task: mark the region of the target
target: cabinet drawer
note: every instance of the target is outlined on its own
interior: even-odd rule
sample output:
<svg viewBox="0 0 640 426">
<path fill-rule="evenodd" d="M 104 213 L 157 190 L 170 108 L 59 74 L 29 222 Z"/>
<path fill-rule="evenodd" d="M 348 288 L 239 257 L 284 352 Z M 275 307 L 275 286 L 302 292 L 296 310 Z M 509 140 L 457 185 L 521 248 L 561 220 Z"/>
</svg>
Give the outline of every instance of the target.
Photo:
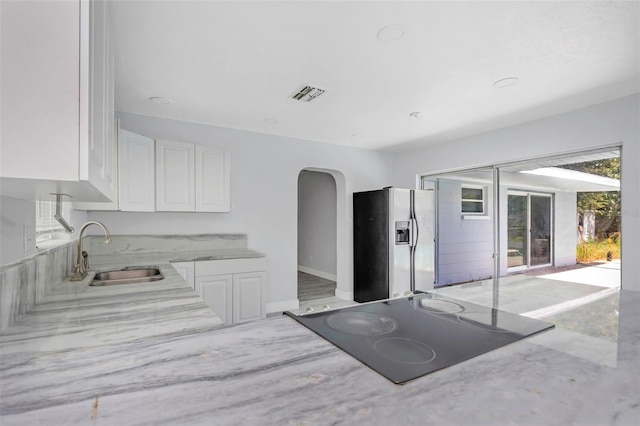
<svg viewBox="0 0 640 426">
<path fill-rule="evenodd" d="M 195 276 L 215 275 L 260 271 L 266 271 L 266 258 L 244 258 L 240 259 L 231 259 L 217 260 L 199 261 L 195 262 Z"/>
</svg>

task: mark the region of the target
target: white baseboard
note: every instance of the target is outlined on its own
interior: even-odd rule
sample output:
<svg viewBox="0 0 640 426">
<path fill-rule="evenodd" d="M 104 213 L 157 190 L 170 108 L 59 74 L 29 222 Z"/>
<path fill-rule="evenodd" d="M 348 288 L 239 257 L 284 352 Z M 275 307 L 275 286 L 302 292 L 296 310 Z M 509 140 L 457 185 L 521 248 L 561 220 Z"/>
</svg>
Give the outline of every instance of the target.
<svg viewBox="0 0 640 426">
<path fill-rule="evenodd" d="M 332 274 L 317 270 L 307 267 L 300 265 L 298 265 L 298 270 L 302 272 L 316 276 L 333 281 L 337 281 L 337 276 L 334 274 Z"/>
<path fill-rule="evenodd" d="M 353 291 L 343 291 L 337 288 L 336 288 L 335 292 L 335 296 L 345 300 L 351 301 L 355 300 L 353 298 L 354 296 Z"/>
<path fill-rule="evenodd" d="M 299 302 L 297 298 L 295 299 L 266 303 L 265 308 L 267 314 L 275 312 L 282 312 L 291 310 L 295 310 L 299 309 Z"/>
</svg>

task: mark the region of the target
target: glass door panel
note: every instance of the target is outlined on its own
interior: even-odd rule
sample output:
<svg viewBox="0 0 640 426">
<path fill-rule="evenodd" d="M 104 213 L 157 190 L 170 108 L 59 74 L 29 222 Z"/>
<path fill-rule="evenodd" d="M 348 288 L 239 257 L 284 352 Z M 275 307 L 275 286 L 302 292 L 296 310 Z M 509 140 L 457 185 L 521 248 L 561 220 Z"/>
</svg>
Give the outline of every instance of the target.
<svg viewBox="0 0 640 426">
<path fill-rule="evenodd" d="M 530 195 L 531 213 L 531 246 L 530 250 L 531 256 L 531 266 L 543 265 L 551 263 L 551 197 L 544 196 Z"/>
<path fill-rule="evenodd" d="M 527 218 L 528 212 L 528 197 L 525 195 L 516 195 L 508 194 L 508 245 L 507 249 L 508 263 L 508 268 L 528 265 L 528 222 Z"/>
</svg>

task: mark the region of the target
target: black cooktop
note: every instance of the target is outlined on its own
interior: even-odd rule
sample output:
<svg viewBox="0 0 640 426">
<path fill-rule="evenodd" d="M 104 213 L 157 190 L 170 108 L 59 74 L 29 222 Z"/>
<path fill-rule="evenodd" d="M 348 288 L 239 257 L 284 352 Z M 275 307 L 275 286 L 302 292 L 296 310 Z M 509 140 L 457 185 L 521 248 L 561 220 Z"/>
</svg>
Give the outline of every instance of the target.
<svg viewBox="0 0 640 426">
<path fill-rule="evenodd" d="M 455 364 L 543 331 L 554 328 L 554 324 L 431 293 L 423 293 L 414 296 L 364 304 L 341 309 L 297 316 L 289 312 L 284 313 L 291 317 L 396 384 L 402 384 L 435 371 Z"/>
</svg>

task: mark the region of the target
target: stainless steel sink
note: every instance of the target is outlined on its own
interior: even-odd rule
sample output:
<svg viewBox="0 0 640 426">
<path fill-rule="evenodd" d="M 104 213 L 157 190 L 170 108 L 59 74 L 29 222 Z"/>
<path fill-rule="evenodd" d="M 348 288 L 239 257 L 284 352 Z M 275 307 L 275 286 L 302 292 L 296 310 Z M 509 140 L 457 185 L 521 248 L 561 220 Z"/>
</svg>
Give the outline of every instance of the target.
<svg viewBox="0 0 640 426">
<path fill-rule="evenodd" d="M 165 278 L 158 268 L 133 268 L 131 269 L 125 269 L 101 272 L 97 273 L 89 285 L 92 286 L 101 286 L 125 284 L 148 282 L 158 281 Z"/>
</svg>

